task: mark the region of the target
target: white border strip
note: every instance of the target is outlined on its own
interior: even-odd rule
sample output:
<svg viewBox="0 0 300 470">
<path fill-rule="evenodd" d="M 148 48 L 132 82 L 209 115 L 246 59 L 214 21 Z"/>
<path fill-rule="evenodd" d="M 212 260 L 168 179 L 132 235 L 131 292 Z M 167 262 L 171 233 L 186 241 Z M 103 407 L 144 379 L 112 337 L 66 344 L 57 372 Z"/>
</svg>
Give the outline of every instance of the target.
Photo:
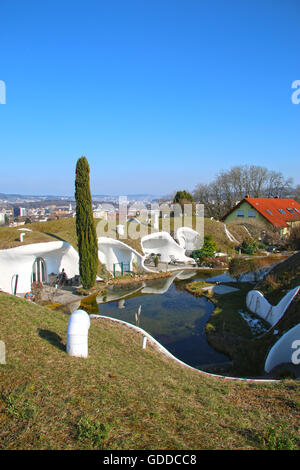
<svg viewBox="0 0 300 470">
<path fill-rule="evenodd" d="M 275 379 L 254 379 L 234 377 L 225 376 L 214 374 L 209 373 L 195 368 L 185 363 L 174 356 L 155 339 L 151 335 L 141 328 L 127 322 L 111 317 L 100 315 L 95 314 L 91 314 L 90 317 L 91 319 L 95 318 L 96 319 L 107 319 L 122 324 L 127 327 L 136 331 L 147 337 L 154 346 L 163 354 L 183 366 L 193 370 L 201 374 L 206 375 L 212 377 L 230 380 L 236 380 L 249 382 L 264 383 L 269 383 L 280 382 Z"/>
</svg>

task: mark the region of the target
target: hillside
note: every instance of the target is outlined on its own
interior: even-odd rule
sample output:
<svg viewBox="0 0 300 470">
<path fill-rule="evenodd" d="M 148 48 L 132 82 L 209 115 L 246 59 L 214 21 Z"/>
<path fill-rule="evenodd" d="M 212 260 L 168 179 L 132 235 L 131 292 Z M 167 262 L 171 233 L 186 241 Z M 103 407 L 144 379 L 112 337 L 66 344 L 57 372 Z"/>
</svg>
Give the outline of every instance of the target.
<svg viewBox="0 0 300 470">
<path fill-rule="evenodd" d="M 300 415 L 300 394 L 299 383 L 292 381 L 265 383 L 240 382 L 211 377 L 181 366 L 160 354 L 149 343 L 145 351 L 141 347 L 141 336 L 136 332 L 107 320 L 92 320 L 89 332 L 89 359 L 81 359 L 68 356 L 65 351 L 65 345 L 68 316 L 58 311 L 53 311 L 0 292 L 0 337 L 6 346 L 6 364 L 0 365 L 1 394 L 0 399 L 0 448 L 5 449 L 272 449 L 298 449 L 297 432 Z"/>
<path fill-rule="evenodd" d="M 75 218 L 61 218 L 61 219 L 38 223 L 26 224 L 26 226 L 14 228 L 0 227 L 0 249 L 16 247 L 21 245 L 19 239 L 22 228 L 30 229 L 33 232 L 26 232 L 23 244 L 45 242 L 45 241 L 64 240 L 71 244 L 77 250 L 77 240 L 76 233 Z M 226 252 L 230 254 L 234 253 L 234 244 L 226 236 L 223 223 L 208 219 L 204 219 L 204 233 L 212 235 L 217 244 L 219 251 Z M 133 237 L 122 238 L 117 235 L 115 228 L 115 224 L 111 222 L 105 223 L 102 222 L 100 230 L 98 226 L 97 235 L 102 236 L 114 237 L 122 241 L 141 253 L 142 253 L 140 240 Z M 240 242 L 249 235 L 242 227 L 235 224 L 228 224 L 227 227 L 237 240 Z M 127 223 L 128 234 L 132 230 L 132 234 L 136 234 L 137 224 Z M 171 232 L 174 230 L 174 219 L 169 219 Z M 100 220 L 94 219 L 96 228 Z M 162 229 L 162 223 L 160 220 L 160 229 Z M 147 227 L 147 232 L 151 233 Z M 182 222 L 177 220 L 178 224 Z"/>
</svg>

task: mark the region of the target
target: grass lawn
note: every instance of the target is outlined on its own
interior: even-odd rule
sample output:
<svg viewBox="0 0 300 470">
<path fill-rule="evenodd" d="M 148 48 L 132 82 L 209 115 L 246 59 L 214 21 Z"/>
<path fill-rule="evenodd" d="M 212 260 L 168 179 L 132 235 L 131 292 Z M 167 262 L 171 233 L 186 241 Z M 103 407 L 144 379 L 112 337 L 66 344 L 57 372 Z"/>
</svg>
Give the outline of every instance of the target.
<svg viewBox="0 0 300 470">
<path fill-rule="evenodd" d="M 6 344 L 6 364 L 0 365 L 0 448 L 5 449 L 167 449 L 299 449 L 300 388 L 299 382 L 288 380 L 272 383 L 260 383 L 233 381 L 211 377 L 181 366 L 160 354 L 149 343 L 145 351 L 141 347 L 141 335 L 109 320 L 92 320 L 89 332 L 89 359 L 83 359 L 67 356 L 65 346 L 68 315 L 58 311 L 54 311 L 0 292 L 0 338 Z"/>
</svg>

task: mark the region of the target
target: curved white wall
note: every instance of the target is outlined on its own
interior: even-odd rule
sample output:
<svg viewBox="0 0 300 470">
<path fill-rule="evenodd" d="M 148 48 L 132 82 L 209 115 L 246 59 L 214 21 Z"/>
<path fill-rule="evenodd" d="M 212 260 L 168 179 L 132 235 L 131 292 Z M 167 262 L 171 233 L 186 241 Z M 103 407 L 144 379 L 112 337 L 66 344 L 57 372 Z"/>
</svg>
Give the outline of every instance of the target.
<svg viewBox="0 0 300 470">
<path fill-rule="evenodd" d="M 69 278 L 79 274 L 79 257 L 77 252 L 69 243 L 62 241 L 56 241 L 52 242 L 31 244 L 4 250 L 0 250 L 0 287 L 4 292 L 13 293 L 15 276 L 18 275 L 17 293 L 23 293 L 31 291 L 32 271 L 35 260 L 39 257 L 45 261 L 47 277 L 51 273 L 57 274 L 64 268 L 66 273 Z"/>
<path fill-rule="evenodd" d="M 203 241 L 200 236 L 199 233 L 192 229 L 188 227 L 181 227 L 177 229 L 175 237 L 181 247 L 182 247 L 187 251 L 191 251 L 202 248 L 203 242 Z"/>
<path fill-rule="evenodd" d="M 300 323 L 294 327 L 284 334 L 273 346 L 269 352 L 265 362 L 264 370 L 268 373 L 276 366 L 284 363 L 288 363 L 299 364 L 300 356 Z"/>
<path fill-rule="evenodd" d="M 130 264 L 128 265 L 131 272 L 133 269 L 133 263 L 136 263 L 138 267 L 140 267 L 145 270 L 149 270 L 144 266 L 144 256 L 143 256 L 135 250 L 124 243 L 118 240 L 108 237 L 98 237 L 98 256 L 101 263 L 106 265 L 109 272 L 113 273 L 114 265 L 115 264 L 115 272 L 121 272 L 121 268 L 120 263 Z"/>
<path fill-rule="evenodd" d="M 271 305 L 265 298 L 262 293 L 256 290 L 253 290 L 247 293 L 246 302 L 247 306 L 251 311 L 259 316 L 265 320 L 273 327 L 280 319 L 282 317 L 294 298 L 299 292 L 300 286 L 297 286 L 286 294 L 276 306 Z"/>
<path fill-rule="evenodd" d="M 169 263 L 171 259 L 171 256 L 173 256 L 177 259 L 184 262 L 188 262 L 192 263 L 194 261 L 189 258 L 185 256 L 185 248 L 181 247 L 171 236 L 168 232 L 158 232 L 142 237 L 141 243 L 143 251 L 146 255 L 153 253 L 157 254 L 161 254 L 160 260 L 163 262 Z"/>
</svg>

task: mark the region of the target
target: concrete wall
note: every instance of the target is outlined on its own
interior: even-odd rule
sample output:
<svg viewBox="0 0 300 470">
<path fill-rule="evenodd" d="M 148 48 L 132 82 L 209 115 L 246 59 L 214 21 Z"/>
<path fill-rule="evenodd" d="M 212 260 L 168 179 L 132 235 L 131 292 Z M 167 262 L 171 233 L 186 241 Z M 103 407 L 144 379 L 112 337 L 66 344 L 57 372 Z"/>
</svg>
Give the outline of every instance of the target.
<svg viewBox="0 0 300 470">
<path fill-rule="evenodd" d="M 185 249 L 177 243 L 171 236 L 168 232 L 158 232 L 146 236 L 141 239 L 141 243 L 143 251 L 146 255 L 153 253 L 157 254 L 161 254 L 160 260 L 167 263 L 171 261 L 171 256 L 173 256 L 177 259 L 184 262 L 192 262 L 191 258 L 185 257 Z"/>
<path fill-rule="evenodd" d="M 287 309 L 299 291 L 300 290 L 300 286 L 297 287 L 289 291 L 281 300 L 278 304 L 274 306 L 269 303 L 265 298 L 261 292 L 255 290 L 249 291 L 246 298 L 246 302 L 248 309 L 262 318 L 266 321 L 273 327 L 280 319 L 284 314 Z"/>
<path fill-rule="evenodd" d="M 265 362 L 264 368 L 267 373 L 271 372 L 275 367 L 281 364 L 287 364 L 291 363 L 297 365 L 300 363 L 300 323 L 294 327 L 284 334 L 273 346 L 269 352 Z"/>
<path fill-rule="evenodd" d="M 187 251 L 191 251 L 202 248 L 203 243 L 203 236 L 202 239 L 198 232 L 188 227 L 181 227 L 177 229 L 176 233 L 175 238 L 180 246 L 182 247 Z"/>
<path fill-rule="evenodd" d="M 113 273 L 114 267 L 115 264 L 115 272 L 121 272 L 121 268 L 120 263 L 124 263 L 125 265 L 129 265 L 129 270 L 133 272 L 134 264 L 144 270 L 148 270 L 144 265 L 144 256 L 139 253 L 135 250 L 124 243 L 118 240 L 108 237 L 98 237 L 98 253 L 99 261 L 106 266 L 109 272 Z"/>
</svg>

